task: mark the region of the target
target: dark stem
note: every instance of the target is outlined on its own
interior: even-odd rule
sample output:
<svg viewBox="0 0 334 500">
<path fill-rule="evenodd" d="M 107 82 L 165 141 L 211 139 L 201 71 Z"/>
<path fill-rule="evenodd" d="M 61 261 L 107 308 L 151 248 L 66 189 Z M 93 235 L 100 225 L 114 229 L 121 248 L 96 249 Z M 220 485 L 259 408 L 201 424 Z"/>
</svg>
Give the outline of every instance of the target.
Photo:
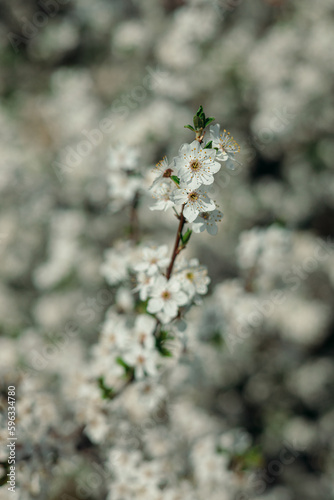
<svg viewBox="0 0 334 500">
<path fill-rule="evenodd" d="M 139 240 L 140 233 L 139 232 L 139 221 L 138 214 L 137 210 L 139 202 L 139 194 L 137 191 L 133 199 L 130 209 L 130 237 L 133 242 L 137 243 Z"/>
<path fill-rule="evenodd" d="M 178 228 L 174 247 L 173 252 L 169 266 L 167 270 L 166 275 L 167 280 L 169 280 L 172 272 L 175 260 L 177 256 L 181 249 L 179 247 L 182 232 L 185 222 L 186 222 L 183 214 L 184 206 L 183 204 L 180 215 L 180 220 Z"/>
</svg>

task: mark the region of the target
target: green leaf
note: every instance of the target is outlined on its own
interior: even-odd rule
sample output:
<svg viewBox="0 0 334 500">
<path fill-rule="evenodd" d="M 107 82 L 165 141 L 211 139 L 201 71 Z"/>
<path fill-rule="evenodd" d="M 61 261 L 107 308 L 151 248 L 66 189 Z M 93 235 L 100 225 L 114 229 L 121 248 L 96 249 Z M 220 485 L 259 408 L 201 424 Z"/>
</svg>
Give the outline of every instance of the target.
<svg viewBox="0 0 334 500">
<path fill-rule="evenodd" d="M 195 130 L 197 130 L 202 127 L 201 126 L 202 121 L 199 116 L 195 115 L 193 119 L 193 123 L 194 123 Z"/>
<path fill-rule="evenodd" d="M 173 357 L 173 355 L 169 350 L 162 346 L 161 346 L 159 350 L 160 354 L 164 357 Z"/>
<path fill-rule="evenodd" d="M 194 116 L 193 120 L 194 128 L 190 125 L 186 125 L 185 128 L 189 128 L 193 131 L 200 131 L 213 121 L 216 119 L 212 117 L 206 118 L 202 105 L 198 107 L 198 109 L 195 116 Z"/>
<path fill-rule="evenodd" d="M 205 123 L 205 127 L 207 126 L 215 120 L 215 118 L 213 117 L 208 117 L 210 118 L 206 118 Z"/>
<path fill-rule="evenodd" d="M 210 141 L 205 145 L 203 149 L 207 149 L 205 148 L 210 149 L 212 148 L 212 147 L 212 140 Z"/>
<path fill-rule="evenodd" d="M 135 310 L 140 314 L 145 314 L 146 312 L 148 301 L 150 299 L 148 299 L 144 301 L 138 300 L 135 305 Z"/>
<path fill-rule="evenodd" d="M 245 468 L 257 467 L 256 468 L 263 466 L 263 459 L 261 451 L 259 446 L 254 446 L 254 447 L 248 450 L 243 454 L 243 457 Z"/>
<path fill-rule="evenodd" d="M 203 112 L 203 107 L 201 104 L 196 114 L 196 116 L 200 116 L 203 115 L 204 111 Z"/>
<path fill-rule="evenodd" d="M 173 339 L 173 337 L 167 331 L 161 330 L 159 335 L 156 339 L 156 348 L 162 356 L 167 357 L 171 357 L 173 356 L 171 352 L 165 347 L 164 348 L 164 343 L 168 340 Z"/>
<path fill-rule="evenodd" d="M 98 381 L 98 385 L 101 390 L 103 399 L 110 399 L 112 396 L 114 392 L 113 388 L 105 386 L 104 379 L 103 377 L 99 377 L 97 381 Z"/>
<path fill-rule="evenodd" d="M 133 371 L 134 369 L 124 361 L 121 357 L 117 357 L 116 360 L 117 363 L 124 368 L 126 375 L 127 375 L 134 372 Z"/>
<path fill-rule="evenodd" d="M 179 185 L 180 183 L 180 179 L 176 176 L 171 176 L 171 178 L 175 183 Z"/>
<path fill-rule="evenodd" d="M 185 245 L 189 242 L 192 232 L 191 228 L 190 230 L 189 228 L 183 236 L 181 233 L 181 240 L 183 244 L 184 245 Z"/>
</svg>

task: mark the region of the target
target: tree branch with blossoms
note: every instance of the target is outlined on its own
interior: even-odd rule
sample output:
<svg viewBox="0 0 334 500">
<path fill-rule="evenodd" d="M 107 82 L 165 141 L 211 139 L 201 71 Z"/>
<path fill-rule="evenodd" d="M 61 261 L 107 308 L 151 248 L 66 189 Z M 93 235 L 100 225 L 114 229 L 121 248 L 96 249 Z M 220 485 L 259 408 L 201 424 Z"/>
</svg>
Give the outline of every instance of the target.
<svg viewBox="0 0 334 500">
<path fill-rule="evenodd" d="M 168 344 L 176 339 L 180 342 L 186 328 L 185 315 L 191 307 L 201 303 L 201 297 L 207 293 L 210 280 L 207 274 L 207 269 L 195 258 L 190 260 L 178 256 L 187 246 L 193 233 L 199 233 L 207 230 L 210 235 L 216 235 L 218 230 L 217 223 L 222 219 L 223 215 L 210 195 L 210 191 L 223 162 L 227 160 L 235 161 L 235 156 L 239 151 L 239 147 L 225 130 L 221 134 L 219 124 L 209 127 L 210 139 L 205 145 L 203 140 L 209 125 L 214 121 L 213 117 L 206 117 L 201 105 L 193 119 L 193 125 L 185 125 L 195 133 L 195 139 L 189 144 L 182 145 L 177 156 L 170 162 L 165 158 L 157 164 L 154 170 L 156 176 L 150 188 L 156 203 L 149 209 L 165 211 L 172 207 L 179 221 L 173 249 L 169 259 L 167 246 L 146 246 L 137 240 L 138 220 L 132 221 L 132 241 L 125 243 L 121 241 L 116 249 L 111 249 L 108 254 L 109 260 L 104 266 L 104 273 L 110 284 L 118 286 L 130 285 L 135 278 L 136 285 L 132 292 L 138 293 L 138 299 L 133 307 L 123 313 L 118 313 L 111 309 L 101 335 L 110 350 L 114 365 L 107 379 L 99 368 L 99 384 L 104 396 L 112 399 L 121 394 L 128 385 L 147 378 L 157 378 L 167 365 L 172 355 Z M 125 185 L 131 194 L 129 202 L 138 191 L 139 181 L 133 166 L 133 156 L 125 160 L 130 167 L 127 173 L 129 186 Z M 112 266 L 114 273 L 109 272 Z"/>
</svg>

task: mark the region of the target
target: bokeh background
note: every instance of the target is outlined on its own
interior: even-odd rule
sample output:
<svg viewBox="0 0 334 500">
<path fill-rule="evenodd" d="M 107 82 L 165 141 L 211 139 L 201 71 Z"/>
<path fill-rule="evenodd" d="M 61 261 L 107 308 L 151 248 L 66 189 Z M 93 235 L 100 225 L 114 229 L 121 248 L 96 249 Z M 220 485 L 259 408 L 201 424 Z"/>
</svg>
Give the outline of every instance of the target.
<svg viewBox="0 0 334 500">
<path fill-rule="evenodd" d="M 66 399 L 63 394 L 68 379 L 84 373 L 90 350 L 97 341 L 104 314 L 117 298 L 100 273 L 104 250 L 127 235 L 130 209 L 110 207 L 107 178 L 110 149 L 123 145 L 137 148 L 143 176 L 165 155 L 175 156 L 181 143 L 193 140 L 191 132 L 182 126 L 189 123 L 200 105 L 236 138 L 241 148 L 239 163 L 233 171 L 223 168 L 217 179 L 215 196 L 224 214 L 218 236 L 193 235 L 188 253 L 207 265 L 211 279 L 210 297 L 194 313 L 190 334 L 204 345 L 200 355 L 195 342 L 187 379 L 175 375 L 175 384 L 183 381 L 183 392 L 228 429 L 241 426 L 251 437 L 255 459 L 250 463 L 269 474 L 264 490 L 256 489 L 243 498 L 282 500 L 333 498 L 334 398 L 333 331 L 334 257 L 332 244 L 334 207 L 333 144 L 334 6 L 330 0 L 192 0 L 61 0 L 3 0 L 0 5 L 0 128 L 1 132 L 0 179 L 0 310 L 1 314 L 0 363 L 3 397 L 8 384 L 19 387 L 22 441 L 17 451 L 22 461 L 21 498 L 59 498 L 66 493 L 77 499 L 74 492 L 78 470 L 103 461 L 101 447 L 83 431 L 84 423 L 73 424 L 73 401 L 78 397 L 75 391 Z M 174 215 L 149 212 L 150 195 L 143 195 L 138 208 L 142 239 L 171 245 L 175 227 Z M 295 444 L 296 459 L 277 473 L 268 473 L 268 465 L 276 460 L 286 441 Z M 52 352 L 52 340 L 61 334 L 71 320 L 81 332 L 57 356 Z M 252 324 L 252 334 L 232 336 L 255 309 L 261 313 Z M 90 492 L 89 498 L 107 498 L 108 481 Z M 267 305 L 274 290 L 283 292 L 283 301 Z M 72 465 L 70 478 L 59 463 L 66 456 Z M 7 492 L 1 487 L 0 498 L 7 498 Z M 0 424 L 5 429 L 5 415 Z"/>
</svg>

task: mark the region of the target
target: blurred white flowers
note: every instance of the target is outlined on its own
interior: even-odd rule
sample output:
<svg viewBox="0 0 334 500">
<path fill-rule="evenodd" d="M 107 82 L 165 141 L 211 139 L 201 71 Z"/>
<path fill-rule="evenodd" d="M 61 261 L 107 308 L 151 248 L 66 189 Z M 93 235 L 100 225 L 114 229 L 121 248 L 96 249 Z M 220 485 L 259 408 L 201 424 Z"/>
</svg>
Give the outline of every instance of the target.
<svg viewBox="0 0 334 500">
<path fill-rule="evenodd" d="M 188 301 L 188 297 L 181 289 L 181 280 L 177 275 L 168 281 L 164 276 L 160 276 L 156 279 L 147 308 L 147 312 L 154 314 L 159 313 L 158 317 L 163 323 L 167 323 L 177 316 L 179 306 L 185 305 Z"/>
<path fill-rule="evenodd" d="M 145 247 L 142 251 L 141 262 L 134 265 L 134 270 L 138 272 L 143 272 L 150 276 L 155 274 L 166 267 L 169 262 L 169 258 L 167 257 L 168 247 L 164 245 L 156 248 Z"/>
</svg>

